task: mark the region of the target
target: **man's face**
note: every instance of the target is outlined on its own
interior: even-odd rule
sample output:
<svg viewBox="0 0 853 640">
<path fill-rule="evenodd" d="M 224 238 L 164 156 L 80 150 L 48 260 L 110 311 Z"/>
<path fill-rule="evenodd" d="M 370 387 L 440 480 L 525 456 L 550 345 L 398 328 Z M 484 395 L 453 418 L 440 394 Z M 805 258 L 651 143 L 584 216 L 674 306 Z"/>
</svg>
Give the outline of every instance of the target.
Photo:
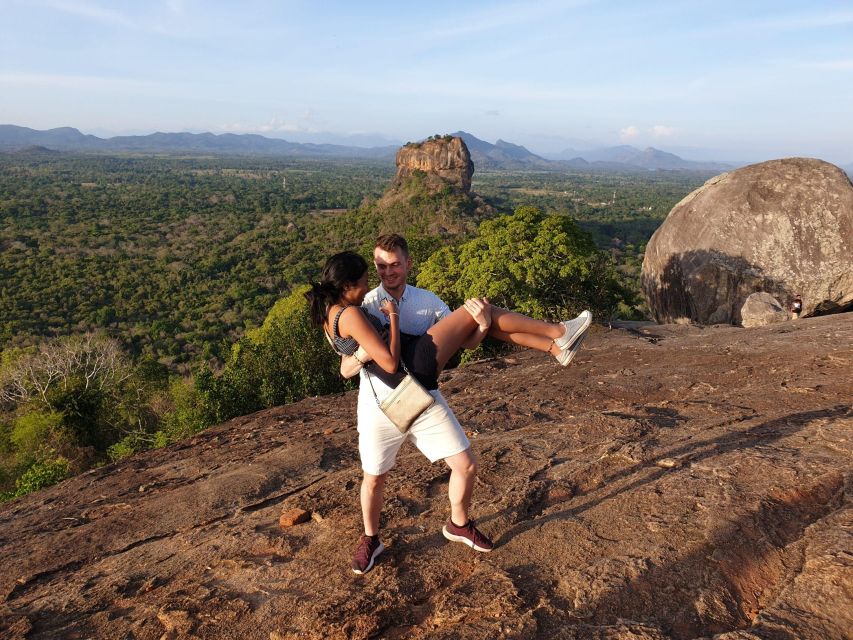
<svg viewBox="0 0 853 640">
<path fill-rule="evenodd" d="M 406 281 L 412 265 L 412 259 L 406 256 L 399 248 L 389 251 L 377 247 L 374 250 L 374 261 L 378 275 L 385 290 L 391 293 L 401 293 Z"/>
</svg>

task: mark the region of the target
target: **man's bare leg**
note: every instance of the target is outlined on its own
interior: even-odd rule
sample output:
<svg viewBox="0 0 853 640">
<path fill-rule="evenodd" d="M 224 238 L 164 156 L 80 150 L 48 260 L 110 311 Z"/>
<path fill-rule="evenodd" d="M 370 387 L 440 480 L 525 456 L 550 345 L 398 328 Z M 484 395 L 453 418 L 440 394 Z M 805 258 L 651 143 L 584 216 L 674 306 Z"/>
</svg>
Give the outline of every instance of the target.
<svg viewBox="0 0 853 640">
<path fill-rule="evenodd" d="M 369 536 L 377 535 L 379 532 L 379 523 L 381 510 L 384 498 L 384 484 L 388 473 L 377 476 L 365 473 L 361 484 L 360 497 L 365 534 Z"/>
<path fill-rule="evenodd" d="M 448 489 L 448 493 L 451 507 L 451 518 L 456 524 L 463 525 L 468 523 L 471 498 L 477 471 L 477 464 L 470 448 L 444 459 L 451 470 Z"/>
<path fill-rule="evenodd" d="M 459 542 L 479 552 L 490 552 L 494 546 L 491 540 L 475 527 L 469 513 L 473 488 L 477 473 L 477 464 L 470 448 L 460 453 L 445 459 L 451 471 L 448 491 L 451 505 L 451 517 L 444 527 L 443 532 L 444 537 L 453 542 Z"/>
</svg>

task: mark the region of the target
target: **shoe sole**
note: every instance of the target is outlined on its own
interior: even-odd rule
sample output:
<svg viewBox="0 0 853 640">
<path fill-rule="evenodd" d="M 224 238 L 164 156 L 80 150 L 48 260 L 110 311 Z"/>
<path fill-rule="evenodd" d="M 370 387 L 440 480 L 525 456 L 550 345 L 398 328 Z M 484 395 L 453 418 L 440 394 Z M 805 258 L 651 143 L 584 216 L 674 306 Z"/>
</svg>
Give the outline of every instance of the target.
<svg viewBox="0 0 853 640">
<path fill-rule="evenodd" d="M 442 532 L 445 538 L 450 541 L 463 543 L 478 552 L 487 553 L 493 550 L 477 546 L 474 542 L 465 537 L 455 535 L 450 533 L 445 526 L 442 530 Z"/>
<path fill-rule="evenodd" d="M 564 362 L 560 362 L 561 366 L 568 366 L 572 361 L 579 351 L 584 340 L 588 334 L 588 332 L 583 332 L 580 337 L 576 339 L 570 350 L 568 352 L 568 356 Z"/>
<path fill-rule="evenodd" d="M 581 335 L 588 330 L 591 325 L 592 317 L 592 313 L 586 315 L 584 324 L 561 346 L 559 341 L 560 339 L 554 341 L 559 346 L 562 351 L 570 350 L 578 340 Z"/>
<path fill-rule="evenodd" d="M 352 570 L 355 574 L 360 575 L 366 574 L 368 572 L 373 568 L 375 559 L 385 550 L 384 546 L 381 542 L 377 548 L 373 553 L 370 558 L 369 563 L 366 568 L 362 571 L 354 568 Z"/>
</svg>

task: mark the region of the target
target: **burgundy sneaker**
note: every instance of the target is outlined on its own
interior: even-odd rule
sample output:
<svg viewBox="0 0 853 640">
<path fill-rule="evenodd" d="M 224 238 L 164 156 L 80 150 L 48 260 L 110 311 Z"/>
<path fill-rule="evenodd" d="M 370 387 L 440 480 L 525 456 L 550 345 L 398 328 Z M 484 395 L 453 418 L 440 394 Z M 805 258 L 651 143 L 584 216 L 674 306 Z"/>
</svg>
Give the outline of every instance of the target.
<svg viewBox="0 0 853 640">
<path fill-rule="evenodd" d="M 360 575 L 368 572 L 372 569 L 375 560 L 384 550 L 384 546 L 378 538 L 374 541 L 370 536 L 362 535 L 351 565 L 353 572 Z"/>
<path fill-rule="evenodd" d="M 470 519 L 466 525 L 461 527 L 456 525 L 449 519 L 443 529 L 443 534 L 445 538 L 451 541 L 464 543 L 476 551 L 481 552 L 491 552 L 494 546 L 491 540 L 480 532 L 475 526 L 474 521 Z"/>
</svg>

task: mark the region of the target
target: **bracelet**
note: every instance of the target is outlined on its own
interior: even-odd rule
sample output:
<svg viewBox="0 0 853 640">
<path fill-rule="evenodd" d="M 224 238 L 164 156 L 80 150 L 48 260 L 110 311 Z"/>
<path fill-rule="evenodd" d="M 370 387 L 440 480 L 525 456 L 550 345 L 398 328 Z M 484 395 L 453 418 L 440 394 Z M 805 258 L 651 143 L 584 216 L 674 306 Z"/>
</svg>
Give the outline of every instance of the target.
<svg viewBox="0 0 853 640">
<path fill-rule="evenodd" d="M 389 317 L 392 316 L 399 316 L 399 313 L 388 313 Z"/>
</svg>

